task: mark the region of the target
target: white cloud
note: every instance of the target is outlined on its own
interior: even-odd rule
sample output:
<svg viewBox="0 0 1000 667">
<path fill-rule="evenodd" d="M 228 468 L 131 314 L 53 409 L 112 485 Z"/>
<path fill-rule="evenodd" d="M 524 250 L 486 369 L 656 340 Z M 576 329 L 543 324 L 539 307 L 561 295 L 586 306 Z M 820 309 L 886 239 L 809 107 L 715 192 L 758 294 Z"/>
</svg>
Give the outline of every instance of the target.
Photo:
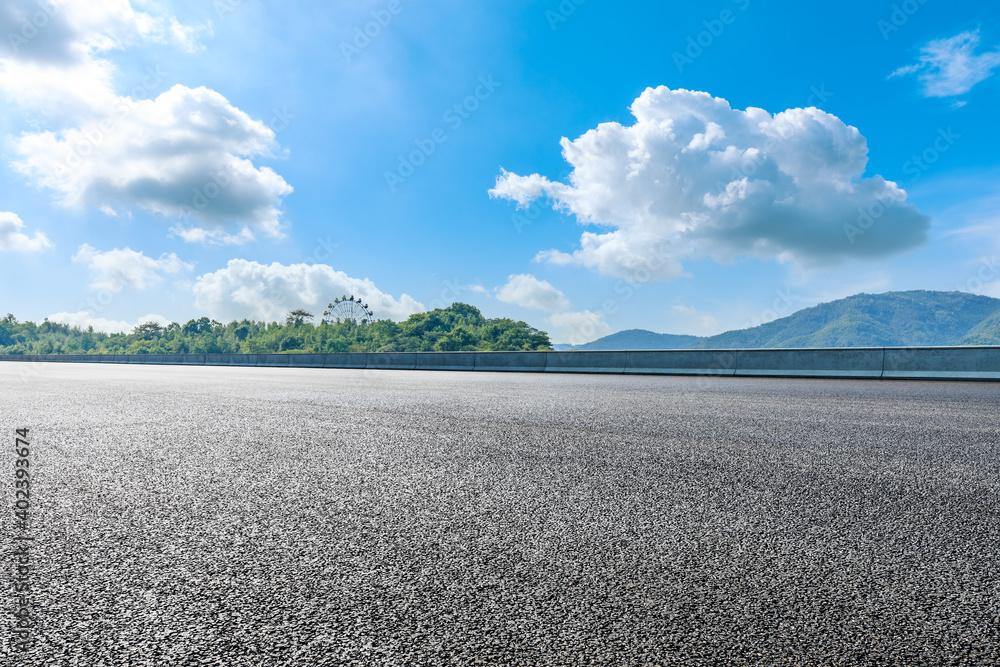
<svg viewBox="0 0 1000 667">
<path fill-rule="evenodd" d="M 563 293 L 546 281 L 540 280 L 529 274 L 518 274 L 509 276 L 507 283 L 496 290 L 498 300 L 523 307 L 552 312 L 568 308 L 570 304 Z"/>
<path fill-rule="evenodd" d="M 982 295 L 1000 299 L 1000 281 L 995 281 L 983 284 L 982 288 L 975 293 L 977 293 Z"/>
<path fill-rule="evenodd" d="M 689 323 L 696 335 L 712 335 L 720 333 L 720 326 L 718 320 L 714 317 L 710 315 L 701 313 L 694 307 L 683 304 L 679 304 L 672 307 L 674 311 L 683 315 L 685 320 Z"/>
<path fill-rule="evenodd" d="M 326 265 L 295 264 L 288 266 L 277 263 L 266 265 L 241 259 L 229 260 L 226 268 L 199 276 L 193 288 L 196 306 L 221 322 L 246 318 L 269 321 L 281 320 L 293 309 L 304 308 L 319 316 L 329 302 L 343 294 L 362 298 L 374 313 L 376 319 L 402 320 L 413 314 L 424 311 L 424 306 L 405 293 L 398 299 L 379 290 L 370 280 L 353 278 Z"/>
<path fill-rule="evenodd" d="M 996 68 L 1000 67 L 1000 50 L 996 49 L 977 56 L 976 52 L 981 40 L 980 31 L 965 31 L 953 37 L 929 42 L 923 48 L 916 64 L 902 67 L 893 72 L 890 77 L 917 74 L 926 97 L 951 97 L 967 93 L 977 84 L 992 76 Z"/>
<path fill-rule="evenodd" d="M 9 212 L 0 212 L 0 252 L 6 251 L 23 252 L 39 252 L 52 247 L 51 243 L 43 233 L 37 231 L 32 238 L 23 233 L 24 223 L 16 214 Z"/>
<path fill-rule="evenodd" d="M 122 50 L 146 42 L 168 43 L 190 52 L 200 50 L 199 36 L 211 33 L 211 26 L 184 26 L 174 17 L 136 10 L 128 0 L 5 0 L 0 6 L 0 35 L 4 36 L 0 46 L 0 88 L 21 106 L 51 117 L 105 116 L 116 100 L 110 88 L 115 68 L 107 58 L 110 52 Z M 157 8 L 150 3 L 143 3 L 154 13 Z"/>
<path fill-rule="evenodd" d="M 251 118 L 214 90 L 177 85 L 159 94 L 167 75 L 158 68 L 150 68 L 140 84 L 125 97 L 115 93 L 115 68 L 109 52 L 151 42 L 172 43 L 189 52 L 200 49 L 199 37 L 211 27 L 185 26 L 174 17 L 157 14 L 152 3 L 143 3 L 144 11 L 136 11 L 128 0 L 75 1 L 55 4 L 47 23 L 23 43 L 11 42 L 0 54 L 0 90 L 26 112 L 37 112 L 44 120 L 41 130 L 23 134 L 14 141 L 15 167 L 39 185 L 53 190 L 59 202 L 69 207 L 89 206 L 111 214 L 139 209 L 189 223 L 178 226 L 181 238 L 218 243 L 236 243 L 251 240 L 259 233 L 272 238 L 281 238 L 281 201 L 293 188 L 271 168 L 255 166 L 253 159 L 278 155 L 275 131 L 265 123 Z M 39 9 L 33 2 L 18 1 L 1 5 L 0 25 L 19 35 L 24 20 Z"/>
<path fill-rule="evenodd" d="M 585 231 L 581 237 L 581 248 L 571 254 L 554 249 L 540 252 L 535 257 L 535 261 L 562 265 L 578 265 L 596 269 L 604 274 L 621 277 L 638 282 L 646 282 L 652 280 L 672 280 L 684 275 L 684 269 L 677 257 L 676 243 L 669 239 L 664 239 L 645 232 L 628 233 L 622 230 L 600 234 Z"/>
<path fill-rule="evenodd" d="M 208 89 L 176 86 L 153 100 L 130 101 L 130 112 L 121 114 L 107 126 L 97 122 L 60 133 L 46 132 L 22 135 L 15 144 L 22 159 L 15 166 L 40 184 L 59 193 L 61 203 L 70 206 L 140 208 L 171 218 L 190 218 L 210 227 L 203 233 L 214 238 L 250 240 L 256 230 L 272 237 L 281 237 L 281 213 L 276 202 L 293 190 L 273 169 L 255 167 L 249 157 L 271 154 L 276 138 L 272 130 L 231 105 L 222 95 Z M 221 231 L 228 224 L 240 225 L 243 230 L 234 236 Z M 186 239 L 199 232 L 188 229 Z"/>
<path fill-rule="evenodd" d="M 237 234 L 230 234 L 220 229 L 208 230 L 198 227 L 185 227 L 177 225 L 170 229 L 170 236 L 179 236 L 187 243 L 200 243 L 212 246 L 239 245 L 253 240 L 254 236 L 250 230 L 245 227 Z"/>
<path fill-rule="evenodd" d="M 515 274 L 510 276 L 504 285 L 495 289 L 498 300 L 526 308 L 538 309 L 551 313 L 546 319 L 547 323 L 556 329 L 553 340 L 576 345 L 586 343 L 611 333 L 611 327 L 605 322 L 603 313 L 595 313 L 588 310 L 574 312 L 569 310 L 571 303 L 562 292 L 546 281 L 541 280 L 530 274 Z"/>
<path fill-rule="evenodd" d="M 88 312 L 82 311 L 74 313 L 62 312 L 50 315 L 47 319 L 51 322 L 80 327 L 85 330 L 91 325 L 96 332 L 113 333 L 130 333 L 141 324 L 152 322 L 165 326 L 171 321 L 161 315 L 151 314 L 138 318 L 134 323 L 118 320 L 111 320 L 91 316 Z"/>
<path fill-rule="evenodd" d="M 612 329 L 604 320 L 603 314 L 592 312 L 588 310 L 577 312 L 567 312 L 550 315 L 546 320 L 558 330 L 552 340 L 577 345 L 584 344 L 608 335 L 612 333 Z"/>
<path fill-rule="evenodd" d="M 503 171 L 490 195 L 526 205 L 546 195 L 555 209 L 574 214 L 581 224 L 602 226 L 609 231 L 583 233 L 579 250 L 569 253 L 557 249 L 539 253 L 536 260 L 590 267 L 599 272 L 638 281 L 673 279 L 683 274 L 682 259 L 703 254 L 728 263 L 739 255 L 823 264 L 845 259 L 884 257 L 924 243 L 930 220 L 905 201 L 906 193 L 880 176 L 864 178 L 868 149 L 866 140 L 857 129 L 818 109 L 792 109 L 773 115 L 761 109 L 733 110 L 725 100 L 700 92 L 664 88 L 648 89 L 633 103 L 634 126 L 606 122 L 574 141 L 562 139 L 563 156 L 574 167 L 567 183 L 555 182 L 537 174 L 526 177 Z M 848 228 L 864 223 L 864 234 L 851 236 Z M 870 224 L 863 212 L 872 208 L 879 213 Z"/>
<path fill-rule="evenodd" d="M 116 293 L 128 287 L 142 290 L 161 281 L 163 273 L 172 274 L 193 269 L 193 264 L 183 262 L 174 253 L 161 255 L 159 259 L 154 259 L 127 247 L 123 249 L 116 248 L 110 251 L 101 252 L 87 244 L 83 244 L 73 258 L 73 261 L 87 264 L 94 277 L 90 287 L 109 290 Z"/>
</svg>

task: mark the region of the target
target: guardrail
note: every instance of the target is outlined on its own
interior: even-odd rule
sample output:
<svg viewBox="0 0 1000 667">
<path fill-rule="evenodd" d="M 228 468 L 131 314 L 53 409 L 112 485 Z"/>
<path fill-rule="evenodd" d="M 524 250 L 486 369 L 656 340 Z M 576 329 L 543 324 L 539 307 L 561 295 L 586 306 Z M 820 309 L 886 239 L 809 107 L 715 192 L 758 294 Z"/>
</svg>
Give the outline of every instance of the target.
<svg viewBox="0 0 1000 667">
<path fill-rule="evenodd" d="M 1000 347 L 913 347 L 893 348 L 777 349 L 529 352 L 439 352 L 417 353 L 128 355 L 0 355 L 0 361 L 23 362 L 86 363 L 357 369 L 632 374 L 838 378 L 985 380 L 1000 380 Z"/>
</svg>

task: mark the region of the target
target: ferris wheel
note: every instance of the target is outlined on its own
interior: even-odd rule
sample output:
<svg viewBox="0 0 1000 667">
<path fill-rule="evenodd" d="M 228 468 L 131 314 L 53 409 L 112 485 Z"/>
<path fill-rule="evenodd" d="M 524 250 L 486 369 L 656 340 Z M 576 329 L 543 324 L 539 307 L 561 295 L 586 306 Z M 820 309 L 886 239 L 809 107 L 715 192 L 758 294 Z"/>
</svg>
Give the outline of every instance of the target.
<svg viewBox="0 0 1000 667">
<path fill-rule="evenodd" d="M 374 321 L 374 316 L 367 304 L 363 304 L 360 298 L 355 298 L 352 294 L 349 298 L 345 295 L 336 300 L 332 303 L 328 304 L 328 308 L 323 314 L 325 322 L 330 323 L 345 322 L 349 320 L 357 324 L 369 324 Z"/>
</svg>

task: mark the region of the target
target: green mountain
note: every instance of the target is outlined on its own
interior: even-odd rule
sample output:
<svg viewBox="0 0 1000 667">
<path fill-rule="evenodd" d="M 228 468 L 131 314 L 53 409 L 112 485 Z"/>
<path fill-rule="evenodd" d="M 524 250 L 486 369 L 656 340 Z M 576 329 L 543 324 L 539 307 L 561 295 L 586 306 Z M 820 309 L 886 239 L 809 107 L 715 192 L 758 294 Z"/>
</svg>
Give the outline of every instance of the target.
<svg viewBox="0 0 1000 667">
<path fill-rule="evenodd" d="M 679 340 L 693 337 L 664 336 L 660 349 L 695 348 L 705 349 L 917 346 L 938 345 L 1000 345 L 1000 300 L 961 292 L 910 291 L 879 294 L 861 294 L 798 311 L 792 315 L 753 328 L 726 332 L 715 336 L 698 339 L 686 346 Z M 660 334 L 641 331 L 628 331 L 603 338 L 577 349 L 650 349 L 647 345 L 636 345 L 632 342 L 654 342 Z"/>
<path fill-rule="evenodd" d="M 634 329 L 615 333 L 587 344 L 573 347 L 578 350 L 617 350 L 630 349 L 635 350 L 658 349 L 689 349 L 703 339 L 699 337 L 687 335 L 660 334 L 644 330 Z"/>
</svg>

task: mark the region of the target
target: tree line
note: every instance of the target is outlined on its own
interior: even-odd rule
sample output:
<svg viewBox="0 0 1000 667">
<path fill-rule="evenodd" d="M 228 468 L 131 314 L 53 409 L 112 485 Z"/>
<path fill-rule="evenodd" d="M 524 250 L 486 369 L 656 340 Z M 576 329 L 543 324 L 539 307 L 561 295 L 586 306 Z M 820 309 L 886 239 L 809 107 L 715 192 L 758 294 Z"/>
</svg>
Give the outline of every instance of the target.
<svg viewBox="0 0 1000 667">
<path fill-rule="evenodd" d="M 368 324 L 343 321 L 312 323 L 313 315 L 303 309 L 290 312 L 283 323 L 242 320 L 224 324 L 205 317 L 182 324 L 172 323 L 165 326 L 152 322 L 140 324 L 129 333 L 108 333 L 52 322 L 20 322 L 11 313 L 0 321 L 0 354 L 111 354 L 308 353 L 549 350 L 552 346 L 548 334 L 520 321 L 503 318 L 487 319 L 475 306 L 456 302 L 447 308 L 413 315 L 403 322 L 381 320 Z"/>
</svg>

